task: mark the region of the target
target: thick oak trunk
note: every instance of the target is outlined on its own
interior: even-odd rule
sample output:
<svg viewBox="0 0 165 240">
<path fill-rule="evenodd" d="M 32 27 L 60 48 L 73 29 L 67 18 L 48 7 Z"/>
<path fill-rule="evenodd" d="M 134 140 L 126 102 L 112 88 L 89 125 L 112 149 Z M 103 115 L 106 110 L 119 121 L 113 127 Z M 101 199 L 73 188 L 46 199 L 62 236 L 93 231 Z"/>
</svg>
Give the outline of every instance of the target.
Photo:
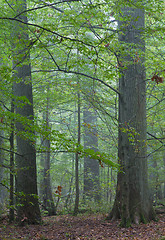
<svg viewBox="0 0 165 240">
<path fill-rule="evenodd" d="M 16 159 L 16 169 L 17 167 L 16 182 L 17 206 L 17 218 L 19 223 L 22 224 L 25 222 L 32 224 L 40 223 L 41 218 L 40 213 L 38 201 L 37 190 L 36 160 L 35 141 L 34 134 L 34 130 L 33 126 L 34 122 L 32 88 L 31 74 L 30 55 L 29 53 L 30 49 L 28 31 L 27 24 L 27 18 L 24 12 L 26 12 L 26 1 L 18 0 L 16 5 L 14 7 L 16 12 L 20 13 L 19 18 L 20 21 L 24 22 L 24 25 L 19 22 L 13 22 L 12 34 L 13 60 L 13 65 L 14 73 L 13 78 L 14 80 L 13 89 L 15 104 L 15 113 L 17 114 L 16 127 L 17 152 Z M 23 102 L 26 97 L 27 101 Z"/>
<path fill-rule="evenodd" d="M 130 8 L 125 7 L 122 11 L 123 17 L 127 18 L 127 21 L 119 21 L 119 32 L 120 30 L 119 39 L 120 43 L 123 47 L 118 57 L 120 70 L 119 89 L 120 94 L 119 99 L 119 129 L 118 156 L 122 172 L 118 173 L 116 196 L 112 212 L 110 213 L 109 218 L 114 219 L 121 218 L 121 225 L 125 227 L 130 225 L 132 223 L 138 223 L 148 221 L 154 218 L 154 214 L 151 203 L 149 198 L 147 174 L 146 143 L 146 97 L 145 74 L 144 60 L 145 44 L 143 39 L 144 21 L 144 9 Z"/>
</svg>

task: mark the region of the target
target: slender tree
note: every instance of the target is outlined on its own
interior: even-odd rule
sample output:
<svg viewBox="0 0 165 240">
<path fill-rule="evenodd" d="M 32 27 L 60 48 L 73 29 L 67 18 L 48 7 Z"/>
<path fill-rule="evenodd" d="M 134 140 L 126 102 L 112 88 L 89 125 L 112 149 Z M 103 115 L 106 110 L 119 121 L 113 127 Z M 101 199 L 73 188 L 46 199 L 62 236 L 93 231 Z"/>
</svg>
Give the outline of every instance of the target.
<svg viewBox="0 0 165 240">
<path fill-rule="evenodd" d="M 114 219 L 121 218 L 121 225 L 125 227 L 130 225 L 132 223 L 138 223 L 148 221 L 154 218 L 154 212 L 149 198 L 147 173 L 146 144 L 146 95 L 145 72 L 144 60 L 145 44 L 143 35 L 144 29 L 144 11 L 143 7 L 139 8 L 133 7 L 128 7 L 124 6 L 121 13 L 124 20 L 118 21 L 119 31 L 119 41 L 121 45 L 121 52 L 118 56 L 118 62 L 120 69 L 119 90 L 120 94 L 119 99 L 119 139 L 118 154 L 119 162 L 121 165 L 121 172 L 118 173 L 116 195 L 116 197 L 113 208 L 108 218 Z M 139 1 L 134 1 L 135 5 Z"/>
<path fill-rule="evenodd" d="M 44 207 L 48 212 L 49 215 L 55 215 L 56 213 L 56 211 L 53 199 L 52 192 L 51 184 L 50 167 L 50 139 L 46 137 L 43 138 L 42 144 L 45 149 L 45 153 L 42 153 L 42 157 L 41 161 L 43 161 L 43 178 L 41 186 L 42 190 L 41 191 L 42 195 L 41 198 L 43 199 L 43 203 Z M 49 96 L 47 96 L 46 105 L 46 112 L 43 113 L 43 118 L 46 124 L 46 128 L 48 132 L 49 130 Z M 48 84 L 47 90 L 47 94 L 49 94 L 49 86 Z"/>
<path fill-rule="evenodd" d="M 27 9 L 26 4 L 26 0 L 18 0 L 14 7 L 15 11 L 19 16 L 15 18 L 19 21 L 13 21 L 12 36 L 13 58 L 14 79 L 13 90 L 15 99 L 15 112 L 17 115 L 16 129 L 17 151 L 16 163 L 17 171 L 16 181 L 17 201 L 17 218 L 19 223 L 24 223 L 24 221 L 30 224 L 35 224 L 40 223 L 41 218 L 40 213 L 37 194 L 37 186 L 36 163 L 36 157 L 34 133 L 33 123 L 34 119 L 33 107 L 32 86 L 31 76 L 30 53 L 29 53 L 31 44 L 29 38 L 27 25 L 26 25 L 28 21 L 25 13 Z M 27 121 L 22 119 L 27 119 Z"/>
<path fill-rule="evenodd" d="M 14 207 L 13 209 L 14 205 L 14 122 L 12 119 L 11 123 L 11 127 L 10 142 L 10 203 L 9 220 L 10 222 L 14 221 Z M 11 112 L 14 113 L 14 107 L 13 98 L 11 101 Z"/>
<path fill-rule="evenodd" d="M 3 165 L 4 161 L 4 153 L 2 149 L 3 149 L 3 139 L 4 133 L 2 129 L 0 129 L 0 205 L 2 208 L 5 200 L 5 189 L 2 182 L 3 181 L 4 173 L 4 169 Z"/>
<path fill-rule="evenodd" d="M 163 155 L 164 167 L 164 171 L 165 169 L 165 151 Z M 164 185 L 163 194 L 164 199 L 165 197 L 165 179 L 164 181 Z"/>
<path fill-rule="evenodd" d="M 5 188 L 3 183 L 4 173 L 4 166 L 3 168 L 4 161 L 4 157 L 5 157 L 3 149 L 4 142 L 4 138 L 3 121 L 4 117 L 2 113 L 1 118 L 0 135 L 0 206 L 3 210 L 3 204 L 4 206 L 6 191 L 5 193 Z M 0 112 L 3 113 L 4 109 L 3 110 L 3 106 L 0 102 Z M 0 63 L 0 67 L 2 64 L 3 63 Z M 1 77 L 0 80 L 1 81 L 2 81 Z M 1 60 L 2 62 L 2 59 Z"/>
<path fill-rule="evenodd" d="M 79 203 L 79 154 L 77 151 L 75 154 L 75 181 L 76 195 L 75 199 L 74 214 L 76 215 L 78 213 Z M 77 94 L 78 100 L 78 116 L 77 114 L 78 120 L 78 125 L 77 140 L 77 144 L 79 147 L 81 140 L 81 119 L 80 115 L 81 111 L 80 94 L 79 89 Z M 78 82 L 79 84 L 79 79 Z"/>
<path fill-rule="evenodd" d="M 74 213 L 76 216 L 79 210 L 79 192 L 80 194 L 79 185 L 79 155 L 78 151 L 76 151 L 75 156 L 75 187 L 76 191 L 75 202 L 74 209 Z M 79 148 L 81 141 L 81 101 L 80 88 L 79 90 L 80 84 L 80 80 L 78 75 L 77 80 L 77 87 L 78 85 L 77 94 L 77 120 L 78 124 L 77 135 L 77 145 Z M 77 47 L 77 54 L 76 52 L 77 61 L 78 63 L 79 59 L 79 52 Z M 79 71 L 79 66 L 77 62 L 77 70 Z M 77 36 L 78 38 L 78 34 L 77 32 Z"/>
</svg>

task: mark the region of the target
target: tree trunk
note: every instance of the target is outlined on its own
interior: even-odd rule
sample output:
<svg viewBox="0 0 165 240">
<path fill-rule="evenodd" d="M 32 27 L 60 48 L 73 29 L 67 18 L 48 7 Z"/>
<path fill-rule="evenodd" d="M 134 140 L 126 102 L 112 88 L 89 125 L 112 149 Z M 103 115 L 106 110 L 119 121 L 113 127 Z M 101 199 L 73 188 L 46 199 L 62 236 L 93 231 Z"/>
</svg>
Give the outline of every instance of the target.
<svg viewBox="0 0 165 240">
<path fill-rule="evenodd" d="M 4 135 L 3 130 L 0 130 L 0 208 L 3 209 L 3 207 L 5 200 L 6 191 L 5 187 L 4 187 L 2 182 L 4 177 L 4 170 L 3 166 L 4 160 L 4 153 L 2 149 L 3 147 L 3 137 Z M 0 108 L 1 110 L 1 105 Z"/>
<path fill-rule="evenodd" d="M 4 205 L 5 201 L 6 194 L 7 192 L 4 185 L 3 181 L 4 177 L 4 168 L 3 166 L 5 157 L 3 149 L 4 139 L 3 140 L 4 135 L 3 124 L 3 119 L 4 117 L 2 113 L 0 121 L 1 119 L 0 135 L 0 208 L 2 211 L 0 211 L 0 215 L 2 213 Z M 0 102 L 0 112 L 3 113 L 4 111 L 2 104 Z M 2 63 L 2 58 L 0 58 L 1 61 L 0 66 Z M 2 97 L 1 95 L 1 100 L 3 100 Z M 0 80 L 1 81 L 2 81 L 1 77 Z"/>
<path fill-rule="evenodd" d="M 130 20 L 124 21 L 119 21 L 119 39 L 121 46 L 123 45 L 122 53 L 118 57 L 118 62 L 120 69 L 119 90 L 120 94 L 119 99 L 119 122 L 118 157 L 122 172 L 118 172 L 116 195 L 116 197 L 113 208 L 108 218 L 114 219 L 121 218 L 121 226 L 126 227 L 133 223 L 145 222 L 154 218 L 154 212 L 149 197 L 147 172 L 146 145 L 146 97 L 145 74 L 144 60 L 145 44 L 142 33 L 144 29 L 144 10 L 135 8 L 125 7 L 122 10 L 123 17 Z"/>
<path fill-rule="evenodd" d="M 35 224 L 40 223 L 41 219 L 38 201 L 37 190 L 36 160 L 35 142 L 34 135 L 33 123 L 34 119 L 33 107 L 32 86 L 31 76 L 30 53 L 29 55 L 30 47 L 30 43 L 28 33 L 28 29 L 26 24 L 27 20 L 25 13 L 27 9 L 26 5 L 26 1 L 18 0 L 16 5 L 14 6 L 17 13 L 21 13 L 18 18 L 25 23 L 23 25 L 19 22 L 13 22 L 12 36 L 13 56 L 14 80 L 14 84 L 13 88 L 15 99 L 15 111 L 18 116 L 23 117 L 22 121 L 17 119 L 16 126 L 17 154 L 16 160 L 17 174 L 16 179 L 17 201 L 17 218 L 19 223 L 22 224 L 26 222 L 30 224 Z M 29 102 L 24 101 L 25 97 Z M 28 125 L 28 121 L 30 121 L 30 126 Z M 27 120 L 26 122 L 25 117 Z"/>
<path fill-rule="evenodd" d="M 164 172 L 165 170 L 165 151 L 163 155 L 164 165 Z M 164 181 L 164 186 L 163 193 L 165 199 L 165 179 Z"/>
<path fill-rule="evenodd" d="M 43 179 L 42 191 L 43 195 L 42 197 L 43 199 L 43 203 L 44 207 L 48 212 L 49 215 L 56 215 L 56 211 L 53 199 L 52 192 L 51 184 L 50 169 L 50 140 L 45 137 L 45 138 L 42 143 L 45 151 L 47 151 L 46 152 L 42 154 L 43 162 L 44 162 Z M 45 112 L 44 115 L 44 120 L 46 120 L 46 128 L 49 129 L 49 98 L 47 98 L 47 102 L 46 117 L 45 116 Z M 49 87 L 48 90 L 49 92 Z"/>
<path fill-rule="evenodd" d="M 10 203 L 9 218 L 9 222 L 13 222 L 14 220 L 14 207 L 13 209 L 14 205 L 14 173 L 13 175 L 14 171 L 14 122 L 12 119 L 11 126 L 10 143 Z M 14 113 L 14 107 L 13 98 L 11 101 L 11 113 Z"/>
<path fill-rule="evenodd" d="M 96 199 L 94 200 L 98 200 L 100 199 L 99 190 L 99 163 L 97 160 L 93 159 L 92 160 L 90 156 L 85 156 L 84 159 L 84 197 L 86 196 L 91 199 L 92 198 Z M 85 107 L 83 112 L 84 118 L 84 148 L 87 149 L 91 149 L 95 151 L 98 151 L 98 141 L 96 125 L 97 118 L 92 108 L 88 107 Z"/>
<path fill-rule="evenodd" d="M 77 215 L 79 206 L 79 154 L 77 151 L 75 154 L 75 182 L 76 192 L 75 203 L 74 210 L 74 214 Z M 79 89 L 77 94 L 78 98 L 78 126 L 77 139 L 77 143 L 79 147 L 81 140 L 81 123 L 80 114 L 81 110 L 80 99 L 80 94 Z M 79 84 L 79 79 L 78 82 Z"/>
</svg>

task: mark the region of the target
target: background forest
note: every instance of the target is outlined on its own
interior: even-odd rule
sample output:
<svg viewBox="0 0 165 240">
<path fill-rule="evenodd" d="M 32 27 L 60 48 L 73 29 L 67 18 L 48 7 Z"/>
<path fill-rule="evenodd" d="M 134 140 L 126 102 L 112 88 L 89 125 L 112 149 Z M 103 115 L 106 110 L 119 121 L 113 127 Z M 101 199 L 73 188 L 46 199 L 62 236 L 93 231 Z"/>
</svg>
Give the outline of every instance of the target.
<svg viewBox="0 0 165 240">
<path fill-rule="evenodd" d="M 128 168 L 126 161 L 121 162 L 122 143 L 119 143 L 121 139 L 127 138 L 125 145 L 129 146 L 128 152 L 132 152 L 131 159 L 134 154 L 139 155 L 142 149 L 147 149 L 146 155 L 148 170 L 149 197 L 155 205 L 163 202 L 165 198 L 165 110 L 165 85 L 164 81 L 165 73 L 165 18 L 164 14 L 165 4 L 163 0 L 140 1 L 136 0 L 124 1 L 107 0 L 91 1 L 64 0 L 60 1 L 16 0 L 1 0 L 0 17 L 0 124 L 0 215 L 9 210 L 9 218 L 12 222 L 15 216 L 19 222 L 40 223 L 40 215 L 51 215 L 69 213 L 100 212 L 109 213 L 111 208 L 115 209 L 115 197 L 119 191 L 120 177 L 122 173 L 127 184 L 122 186 L 123 204 L 127 202 L 126 189 L 132 183 L 140 183 L 141 179 L 134 181 L 131 175 L 140 174 L 133 170 L 127 174 L 131 177 L 126 179 Z M 129 77 L 145 83 L 144 90 L 140 91 L 135 99 L 134 87 L 121 88 L 123 83 Z M 137 103 L 144 108 L 135 122 L 131 109 L 135 109 Z M 140 139 L 141 133 L 134 124 L 145 121 L 143 127 L 144 138 Z M 123 226 L 129 224 L 128 217 L 121 211 L 120 216 L 123 220 Z M 142 216 L 140 220 L 128 213 L 131 222 L 137 222 L 144 221 Z M 120 125 L 120 118 L 123 110 L 123 119 L 127 119 L 130 111 L 131 117 Z M 118 218 L 118 213 L 114 210 L 109 217 Z M 140 166 L 135 165 L 139 172 L 143 170 L 143 162 Z M 125 108 L 122 104 L 122 93 L 127 104 Z M 144 26 L 140 22 L 142 18 L 145 22 Z M 131 39 L 130 31 L 135 32 Z"/>
</svg>

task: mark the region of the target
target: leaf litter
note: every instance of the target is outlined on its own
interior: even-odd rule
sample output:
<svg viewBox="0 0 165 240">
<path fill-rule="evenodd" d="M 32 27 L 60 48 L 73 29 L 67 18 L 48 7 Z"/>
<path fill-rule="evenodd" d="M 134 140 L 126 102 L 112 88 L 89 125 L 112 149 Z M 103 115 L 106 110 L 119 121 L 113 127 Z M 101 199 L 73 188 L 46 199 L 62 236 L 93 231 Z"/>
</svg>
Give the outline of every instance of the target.
<svg viewBox="0 0 165 240">
<path fill-rule="evenodd" d="M 142 239 L 147 240 L 165 240 L 165 214 L 160 214 L 158 222 L 151 221 L 150 223 L 146 224 L 133 225 L 128 228 L 123 228 L 119 227 L 119 221 L 109 221 L 105 220 L 105 215 L 98 214 L 100 215 L 81 215 L 75 216 L 69 215 L 53 216 L 43 217 L 43 223 L 40 225 L 27 225 L 20 227 L 14 224 L 9 224 L 6 219 L 2 220 L 0 223 L 0 240 L 15 240 L 19 239 L 28 240 L 112 240 L 122 240 L 131 239 L 138 240 Z"/>
</svg>

